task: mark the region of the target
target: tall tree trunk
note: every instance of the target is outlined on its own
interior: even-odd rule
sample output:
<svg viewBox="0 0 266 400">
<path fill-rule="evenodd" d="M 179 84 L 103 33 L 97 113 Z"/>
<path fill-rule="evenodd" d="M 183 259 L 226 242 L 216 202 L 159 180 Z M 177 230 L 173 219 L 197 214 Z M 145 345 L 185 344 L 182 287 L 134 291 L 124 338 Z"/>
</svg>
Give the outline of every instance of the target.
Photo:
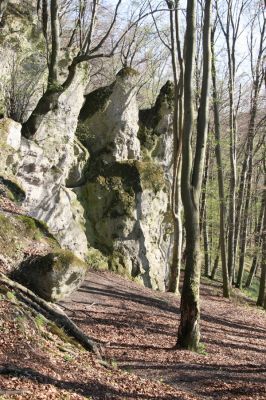
<svg viewBox="0 0 266 400">
<path fill-rule="evenodd" d="M 207 214 L 207 210 L 205 207 L 205 210 L 203 222 L 203 236 L 204 254 L 204 273 L 205 277 L 210 277 L 211 273 L 210 259 L 209 254 L 209 240 L 208 229 Z"/>
<path fill-rule="evenodd" d="M 221 245 L 221 241 L 219 238 L 219 243 L 218 245 L 217 252 L 214 263 L 213 268 L 211 274 L 211 279 L 214 280 L 218 269 L 220 256 L 221 250 L 220 252 Z"/>
<path fill-rule="evenodd" d="M 212 72 L 213 94 L 213 104 L 214 120 L 215 138 L 216 142 L 215 151 L 217 166 L 218 182 L 219 196 L 220 222 L 219 226 L 220 232 L 220 237 L 219 242 L 221 254 L 222 267 L 223 281 L 223 296 L 228 298 L 230 295 L 228 270 L 226 258 L 226 232 L 225 227 L 226 213 L 224 183 L 223 168 L 222 155 L 221 144 L 220 121 L 219 108 L 218 106 L 219 102 L 217 90 L 216 79 L 216 68 L 215 64 L 214 43 L 214 29 L 212 32 Z M 215 268 L 211 276 L 214 277 L 215 273 Z"/>
<path fill-rule="evenodd" d="M 264 189 L 264 210 L 263 227 L 263 231 L 262 250 L 261 271 L 260 285 L 259 289 L 259 293 L 257 301 L 257 305 L 259 306 L 263 306 L 266 308 L 265 306 L 266 302 L 266 189 Z"/>
<path fill-rule="evenodd" d="M 178 7 L 179 1 L 175 1 L 175 9 L 172 8 L 172 3 L 169 4 L 170 14 L 171 49 L 171 56 L 174 79 L 174 90 L 175 98 L 173 124 L 173 134 L 174 138 L 173 143 L 173 172 L 172 195 L 171 202 L 174 225 L 174 237 L 172 261 L 170 266 L 168 287 L 167 290 L 174 293 L 178 291 L 179 285 L 182 256 L 182 221 L 181 212 L 182 208 L 181 197 L 181 170 L 182 160 L 181 156 L 182 148 L 183 112 L 183 63 L 180 44 L 179 33 L 179 28 Z M 177 67 L 176 52 L 177 52 L 180 71 L 179 80 L 177 77 Z"/>
<path fill-rule="evenodd" d="M 247 232 L 249 213 L 249 209 L 251 194 L 251 185 L 253 165 L 253 145 L 251 145 L 249 158 L 249 162 L 247 178 L 247 188 L 246 195 L 245 204 L 243 212 L 243 216 L 241 233 L 240 242 L 239 267 L 237 278 L 236 287 L 242 289 L 243 276 L 244 272 L 244 267 L 245 255 L 247 243 Z"/>
<path fill-rule="evenodd" d="M 181 186 L 182 199 L 184 208 L 186 239 L 186 262 L 184 280 L 181 298 L 181 318 L 178 332 L 177 347 L 196 351 L 198 349 L 200 337 L 200 330 L 199 326 L 200 318 L 200 306 L 199 293 L 201 266 L 199 215 L 199 205 L 204 165 L 208 127 L 209 107 L 210 67 L 211 61 L 210 38 L 211 0 L 205 1 L 203 36 L 203 73 L 200 104 L 198 116 L 197 133 L 197 140 L 193 167 L 191 142 L 194 125 L 193 98 L 193 85 L 195 50 L 195 9 L 196 1 L 192 0 L 187 3 L 187 14 L 186 18 L 187 24 L 185 42 L 185 65 L 184 88 L 184 105 L 183 156 Z"/>
<path fill-rule="evenodd" d="M 250 287 L 258 266 L 258 252 L 261 246 L 262 238 L 263 234 L 262 230 L 263 220 L 263 215 L 265 206 L 264 203 L 264 198 L 262 198 L 261 203 L 260 211 L 258 221 L 255 232 L 255 253 L 253 257 L 252 264 L 245 286 L 248 288 Z"/>
<path fill-rule="evenodd" d="M 209 175 L 210 153 L 210 144 L 208 143 L 206 151 L 206 155 L 204 175 L 202 185 L 201 205 L 200 208 L 200 231 L 203 237 L 204 257 L 204 275 L 209 278 L 210 274 L 210 269 L 209 246 L 208 224 L 207 217 L 207 186 Z"/>
<path fill-rule="evenodd" d="M 246 193 L 245 204 L 243 214 L 240 242 L 240 248 L 239 267 L 237 279 L 237 287 L 242 289 L 242 285 L 244 270 L 245 255 L 247 243 L 247 232 L 250 200 L 251 196 L 251 189 L 253 166 L 253 147 L 255 132 L 255 127 L 258 105 L 258 99 L 263 79 L 264 68 L 262 60 L 263 58 L 263 45 L 265 38 L 265 29 L 266 25 L 265 18 L 260 33 L 260 38 L 259 49 L 254 71 L 253 70 L 253 64 L 251 63 L 252 69 L 253 81 L 250 110 L 250 116 L 246 149 L 246 158 L 243 163 L 243 169 L 242 167 L 243 175 L 246 180 Z M 253 30 L 251 33 L 251 47 L 253 43 Z M 253 49 L 251 49 L 251 62 L 253 59 Z M 254 18 L 252 26 L 253 27 L 255 19 Z"/>
</svg>

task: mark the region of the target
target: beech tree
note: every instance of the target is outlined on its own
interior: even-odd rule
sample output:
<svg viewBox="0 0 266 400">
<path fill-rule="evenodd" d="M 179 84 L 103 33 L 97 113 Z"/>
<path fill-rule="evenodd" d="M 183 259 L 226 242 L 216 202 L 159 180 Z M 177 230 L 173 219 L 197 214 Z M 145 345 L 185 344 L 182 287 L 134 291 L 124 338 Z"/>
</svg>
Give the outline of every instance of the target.
<svg viewBox="0 0 266 400">
<path fill-rule="evenodd" d="M 221 140 L 220 114 L 219 111 L 219 102 L 216 79 L 216 74 L 215 55 L 214 44 L 215 26 L 212 31 L 211 39 L 212 57 L 212 76 L 213 98 L 214 129 L 216 142 L 215 151 L 217 166 L 218 183 L 220 216 L 219 247 L 221 256 L 223 279 L 223 293 L 224 297 L 229 297 L 229 280 L 227 263 L 226 252 L 226 203 L 224 183 L 224 176 L 222 155 Z M 215 267 L 212 276 L 214 276 L 216 268 Z M 218 266 L 218 261 L 216 265 Z"/>
<path fill-rule="evenodd" d="M 199 219 L 199 208 L 205 157 L 208 128 L 209 108 L 209 92 L 211 72 L 211 16 L 212 0 L 205 1 L 204 15 L 203 38 L 203 68 L 202 79 L 196 130 L 197 135 L 194 158 L 192 150 L 192 138 L 194 130 L 194 100 L 193 81 L 195 66 L 196 18 L 196 1 L 192 0 L 187 2 L 185 45 L 184 86 L 184 119 L 183 134 L 181 191 L 184 210 L 186 237 L 186 260 L 184 280 L 181 298 L 181 318 L 178 333 L 177 347 L 193 350 L 197 350 L 199 345 L 200 335 L 200 330 L 199 326 L 200 318 L 200 308 L 199 293 L 201 266 L 200 234 Z"/>
<path fill-rule="evenodd" d="M 70 86 L 75 76 L 77 67 L 80 63 L 103 57 L 110 57 L 113 55 L 116 45 L 106 54 L 100 51 L 110 34 L 116 22 L 119 8 L 122 0 L 117 1 L 112 20 L 105 32 L 96 44 L 93 39 L 99 5 L 99 0 L 93 0 L 90 21 L 85 33 L 84 38 L 81 42 L 81 46 L 77 54 L 72 60 L 68 67 L 68 73 L 66 78 L 62 84 L 58 79 L 58 66 L 60 54 L 60 36 L 59 13 L 59 6 L 60 0 L 50 0 L 50 17 L 51 39 L 51 51 L 48 57 L 48 74 L 47 87 L 43 95 L 40 99 L 27 121 L 22 125 L 22 134 L 28 138 L 33 137 L 43 118 L 50 110 L 56 108 L 59 96 L 63 92 Z M 42 0 L 43 13 L 43 27 L 44 35 L 47 40 L 47 19 L 48 21 L 47 0 Z M 38 2 L 38 7 L 40 6 L 40 2 Z"/>
</svg>

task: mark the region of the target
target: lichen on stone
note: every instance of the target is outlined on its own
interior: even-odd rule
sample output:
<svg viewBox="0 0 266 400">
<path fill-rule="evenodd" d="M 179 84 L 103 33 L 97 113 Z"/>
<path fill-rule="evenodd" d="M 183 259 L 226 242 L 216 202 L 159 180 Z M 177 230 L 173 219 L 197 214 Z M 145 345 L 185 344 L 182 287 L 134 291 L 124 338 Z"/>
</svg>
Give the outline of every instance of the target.
<svg viewBox="0 0 266 400">
<path fill-rule="evenodd" d="M 83 281 L 88 267 L 86 263 L 67 250 L 59 250 L 47 254 L 43 256 L 39 255 L 30 257 L 21 263 L 18 269 L 12 273 L 12 277 L 20 282 L 48 301 L 57 301 L 62 299 L 73 292 Z"/>
</svg>

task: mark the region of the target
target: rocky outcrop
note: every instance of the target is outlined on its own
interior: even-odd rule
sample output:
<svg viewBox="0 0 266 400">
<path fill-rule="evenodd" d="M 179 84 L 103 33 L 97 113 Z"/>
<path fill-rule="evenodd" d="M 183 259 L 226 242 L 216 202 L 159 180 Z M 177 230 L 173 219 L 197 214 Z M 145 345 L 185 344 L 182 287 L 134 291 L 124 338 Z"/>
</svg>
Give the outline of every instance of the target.
<svg viewBox="0 0 266 400">
<path fill-rule="evenodd" d="M 86 176 L 86 183 L 76 190 L 79 199 L 85 209 L 86 229 L 89 244 L 100 251 L 110 269 L 129 276 L 149 287 L 161 290 L 165 290 L 165 282 L 168 270 L 168 263 L 171 244 L 171 219 L 169 211 L 169 178 L 167 174 L 171 164 L 168 158 L 170 151 L 170 143 L 172 136 L 170 115 L 172 110 L 170 104 L 161 97 L 149 114 L 151 118 L 156 119 L 156 124 L 148 125 L 149 133 L 155 137 L 156 157 L 151 152 L 155 153 L 152 146 L 149 156 L 144 157 L 144 144 L 142 148 L 142 161 L 140 142 L 144 136 L 139 133 L 139 117 L 136 105 L 136 77 L 135 73 L 126 69 L 119 72 L 115 83 L 105 88 L 97 90 L 86 96 L 86 101 L 81 111 L 77 132 L 79 138 L 90 151 L 91 157 Z"/>
<path fill-rule="evenodd" d="M 100 88 L 86 96 L 85 102 L 80 113 L 79 124 L 77 134 L 80 139 L 86 146 L 92 156 L 100 158 L 108 162 L 117 161 L 140 158 L 140 143 L 137 137 L 138 129 L 138 108 L 136 98 L 138 73 L 130 68 L 125 68 L 117 74 L 116 81 L 108 87 Z"/>
<path fill-rule="evenodd" d="M 59 241 L 62 246 L 69 249 L 84 260 L 87 253 L 87 241 L 85 233 L 85 223 L 83 215 L 83 210 L 78 201 L 76 195 L 71 188 L 71 185 L 76 185 L 82 177 L 82 172 L 88 158 L 88 152 L 78 141 L 75 135 L 78 116 L 83 101 L 84 81 L 82 74 L 78 74 L 71 86 L 59 96 L 58 108 L 48 113 L 43 120 L 33 140 L 28 140 L 23 138 L 20 150 L 21 160 L 17 173 L 26 191 L 26 198 L 23 205 L 30 215 L 47 223 L 52 233 Z"/>
<path fill-rule="evenodd" d="M 47 301 L 58 301 L 70 295 L 82 282 L 84 280 L 87 269 L 87 265 L 81 260 L 68 251 L 60 251 L 46 254 L 45 256 L 33 256 L 22 262 L 19 269 L 18 269 L 12 274 L 14 278 L 32 290 Z"/>
<path fill-rule="evenodd" d="M 59 98 L 58 108 L 48 113 L 44 118 L 33 140 L 22 139 L 20 144 L 20 125 L 5 122 L 7 156 L 3 164 L 7 164 L 7 158 L 11 159 L 11 166 L 25 191 L 24 207 L 29 216 L 45 222 L 62 247 L 71 251 L 78 257 L 86 261 L 87 266 L 104 269 L 110 269 L 131 277 L 147 286 L 164 291 L 171 251 L 172 225 L 169 201 L 172 160 L 172 87 L 169 82 L 164 86 L 153 109 L 138 112 L 136 97 L 137 89 L 136 85 L 137 73 L 128 69 L 124 69 L 118 73 L 115 83 L 86 95 L 84 104 L 83 92 L 85 83 L 82 74 L 78 74 L 72 84 Z M 54 298 L 64 296 L 81 282 L 84 264 L 75 281 L 70 279 L 72 267 L 65 269 L 62 275 L 56 275 L 53 270 L 38 270 L 38 276 L 50 283 L 43 296 Z M 42 286 L 36 282 L 40 278 L 35 277 L 35 282 L 29 284 Z M 68 287 L 68 278 L 74 283 Z M 11 143 L 13 147 L 9 155 L 10 147 L 7 143 Z M 57 282 L 54 287 L 51 282 Z"/>
<path fill-rule="evenodd" d="M 36 2 L 32 0 L 9 0 L 7 1 L 1 1 L 0 12 L 0 73 L 1 77 L 0 82 L 0 117 L 7 115 L 18 121 L 25 120 L 36 103 L 43 90 L 46 78 L 45 71 L 46 66 L 45 53 L 45 42 L 37 15 L 36 8 Z"/>
<path fill-rule="evenodd" d="M 173 121 L 174 99 L 174 87 L 172 82 L 168 81 L 161 89 L 154 106 L 149 109 L 140 110 L 139 115 L 139 122 L 140 128 L 138 132 L 138 137 L 141 143 L 142 156 L 144 160 L 152 160 L 162 166 L 164 170 L 167 179 L 171 186 L 172 176 L 173 150 Z"/>
</svg>

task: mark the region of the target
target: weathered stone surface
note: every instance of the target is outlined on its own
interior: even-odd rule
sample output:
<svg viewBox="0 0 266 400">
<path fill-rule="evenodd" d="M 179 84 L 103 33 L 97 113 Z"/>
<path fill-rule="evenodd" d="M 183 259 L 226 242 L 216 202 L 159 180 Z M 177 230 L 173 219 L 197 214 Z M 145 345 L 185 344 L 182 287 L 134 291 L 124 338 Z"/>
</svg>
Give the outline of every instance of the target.
<svg viewBox="0 0 266 400">
<path fill-rule="evenodd" d="M 139 115 L 139 120 L 140 128 L 138 134 L 141 144 L 141 149 L 143 158 L 152 160 L 162 166 L 166 175 L 166 178 L 171 185 L 172 175 L 173 151 L 173 120 L 174 98 L 174 88 L 172 82 L 168 81 L 162 88 L 158 96 L 154 106 L 150 109 L 140 110 Z"/>
<path fill-rule="evenodd" d="M 7 0 L 7 6 L 0 10 L 0 71 L 1 76 L 0 83 L 0 115 L 7 115 L 7 112 L 12 113 L 11 117 L 19 121 L 26 119 L 33 108 L 42 92 L 46 77 L 44 72 L 46 67 L 45 52 L 45 41 L 42 32 L 41 25 L 38 20 L 36 9 L 36 2 L 31 0 Z M 11 99 L 12 107 L 8 104 Z M 1 10 L 3 14 L 1 19 Z"/>
<path fill-rule="evenodd" d="M 138 110 L 136 98 L 137 86 L 136 84 L 138 73 L 132 69 L 126 68 L 118 72 L 115 83 L 107 87 L 101 88 L 87 95 L 85 102 L 80 114 L 80 121 L 77 133 L 79 138 L 89 150 L 91 154 L 107 161 L 121 161 L 131 159 L 139 159 L 140 155 L 140 143 L 137 137 L 138 127 Z"/>
<path fill-rule="evenodd" d="M 105 257 L 110 269 L 119 273 L 133 277 L 147 286 L 155 289 L 164 290 L 165 275 L 167 271 L 170 236 L 167 232 L 169 221 L 167 217 L 168 195 L 166 189 L 164 175 L 162 167 L 151 162 L 141 162 L 134 159 L 122 162 L 110 163 L 96 163 L 92 168 L 93 174 L 85 185 L 79 189 L 79 198 L 86 211 L 87 233 L 88 240 L 92 246 L 100 250 Z"/>
<path fill-rule="evenodd" d="M 13 273 L 14 278 L 21 282 L 43 298 L 49 301 L 58 301 L 70 295 L 82 282 L 84 280 L 87 269 L 87 265 L 82 260 L 75 256 L 69 251 L 61 251 L 50 253 L 44 256 L 33 256 L 22 262 L 18 270 Z"/>
<path fill-rule="evenodd" d="M 19 160 L 19 155 L 18 150 L 20 146 L 21 138 L 21 125 L 11 119 L 7 118 L 2 118 L 0 121 L 0 176 L 7 178 L 14 178 Z"/>
<path fill-rule="evenodd" d="M 85 222 L 83 216 L 83 210 L 70 186 L 77 183 L 81 179 L 82 171 L 88 159 L 88 152 L 78 141 L 75 137 L 75 132 L 78 116 L 83 100 L 83 93 L 85 84 L 84 77 L 81 72 L 71 85 L 59 98 L 58 108 L 48 113 L 45 117 L 35 136 L 34 141 L 23 138 L 20 151 L 21 157 L 21 162 L 18 169 L 18 175 L 26 191 L 26 198 L 23 205 L 31 216 L 46 222 L 52 232 L 57 238 L 62 246 L 69 249 L 82 258 L 87 255 L 87 239 L 84 231 Z"/>
<path fill-rule="evenodd" d="M 43 223 L 25 215 L 8 214 L 0 210 L 0 257 L 2 260 L 6 260 L 6 265 L 7 271 L 11 271 L 16 266 L 22 262 L 30 248 L 36 249 L 37 246 L 39 251 L 48 253 L 55 250 L 59 250 L 60 246 L 53 236 L 49 232 L 47 228 Z M 0 187 L 1 195 L 6 196 L 2 191 L 4 184 L 0 182 Z M 12 190 L 13 197 L 16 197 L 17 192 Z M 5 189 L 10 189 L 9 184 Z"/>
</svg>

